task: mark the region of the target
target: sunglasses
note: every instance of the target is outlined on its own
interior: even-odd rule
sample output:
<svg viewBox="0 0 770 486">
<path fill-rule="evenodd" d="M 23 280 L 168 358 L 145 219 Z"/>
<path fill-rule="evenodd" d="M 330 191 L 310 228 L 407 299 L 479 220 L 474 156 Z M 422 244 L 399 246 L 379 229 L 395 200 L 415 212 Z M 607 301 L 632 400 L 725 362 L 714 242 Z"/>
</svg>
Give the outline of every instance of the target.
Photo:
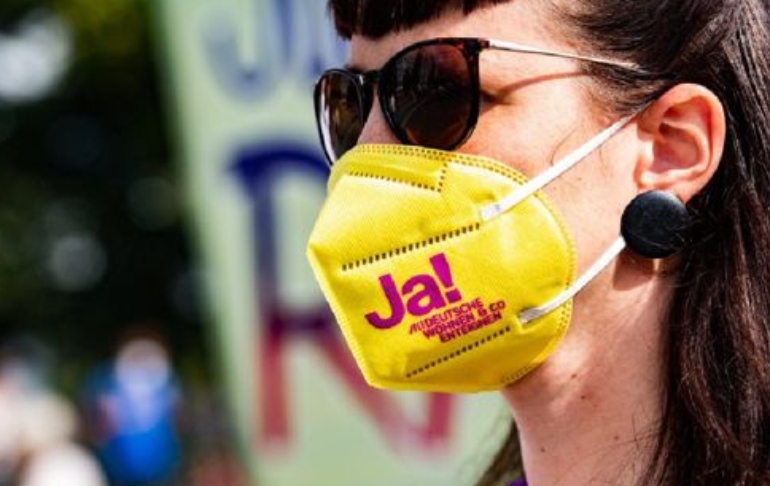
<svg viewBox="0 0 770 486">
<path fill-rule="evenodd" d="M 325 154 L 330 165 L 357 144 L 372 106 L 376 86 L 376 95 L 388 126 L 401 143 L 445 150 L 451 150 L 461 145 L 472 133 L 478 120 L 480 100 L 479 57 L 483 50 L 490 49 L 571 59 L 635 70 L 639 69 L 636 64 L 602 58 L 555 51 L 500 40 L 473 38 L 438 38 L 412 44 L 391 57 L 379 70 L 364 72 L 336 68 L 325 71 L 316 83 L 314 94 L 316 122 Z"/>
</svg>

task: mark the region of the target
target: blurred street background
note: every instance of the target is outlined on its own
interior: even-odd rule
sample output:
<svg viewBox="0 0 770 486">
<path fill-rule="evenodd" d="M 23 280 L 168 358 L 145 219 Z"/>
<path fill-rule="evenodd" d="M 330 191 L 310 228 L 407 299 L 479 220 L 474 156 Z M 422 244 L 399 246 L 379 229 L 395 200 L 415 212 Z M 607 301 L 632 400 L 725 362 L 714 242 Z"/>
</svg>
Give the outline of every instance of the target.
<svg viewBox="0 0 770 486">
<path fill-rule="evenodd" d="M 304 258 L 306 240 L 324 199 L 328 169 L 318 143 L 312 105 L 313 82 L 324 68 L 344 64 L 347 47 L 334 33 L 322 0 L 0 0 L 0 486 L 464 486 L 472 483 L 507 428 L 506 413 L 496 394 L 465 396 L 388 392 L 371 388 L 362 379 Z"/>
<path fill-rule="evenodd" d="M 98 465 L 113 484 L 239 484 L 241 474 L 233 458 L 230 426 L 207 343 L 207 316 L 202 306 L 200 276 L 186 224 L 186 209 L 170 147 L 168 112 L 163 107 L 148 2 L 132 0 L 3 0 L 0 4 L 0 438 L 0 484 L 56 484 L 60 486 L 98 484 L 74 473 L 70 482 L 62 467 L 78 468 L 88 461 L 71 452 L 47 457 L 48 464 L 56 464 L 58 480 L 45 482 L 44 473 L 32 469 L 33 458 L 55 441 L 78 443 L 82 452 L 100 460 Z"/>
</svg>

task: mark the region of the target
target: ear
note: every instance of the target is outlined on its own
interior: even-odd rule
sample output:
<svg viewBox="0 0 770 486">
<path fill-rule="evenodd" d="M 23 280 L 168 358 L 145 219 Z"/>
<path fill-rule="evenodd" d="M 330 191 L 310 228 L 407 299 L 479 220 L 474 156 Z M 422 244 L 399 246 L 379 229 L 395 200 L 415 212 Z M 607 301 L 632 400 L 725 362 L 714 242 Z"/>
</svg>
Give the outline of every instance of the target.
<svg viewBox="0 0 770 486">
<path fill-rule="evenodd" d="M 722 104 L 713 92 L 702 86 L 694 84 L 680 84 L 673 87 L 654 102 L 640 116 L 638 125 L 645 139 L 645 149 L 636 166 L 634 176 L 640 192 L 657 189 L 673 193 L 686 203 L 707 184 L 718 167 L 724 146 L 726 125 Z"/>
</svg>

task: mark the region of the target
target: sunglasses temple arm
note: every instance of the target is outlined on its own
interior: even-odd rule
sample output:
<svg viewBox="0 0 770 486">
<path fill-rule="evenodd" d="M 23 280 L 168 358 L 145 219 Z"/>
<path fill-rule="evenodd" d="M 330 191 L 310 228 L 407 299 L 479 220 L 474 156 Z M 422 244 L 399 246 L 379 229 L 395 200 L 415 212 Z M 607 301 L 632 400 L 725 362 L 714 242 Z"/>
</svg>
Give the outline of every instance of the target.
<svg viewBox="0 0 770 486">
<path fill-rule="evenodd" d="M 535 54 L 553 57 L 565 58 L 607 65 L 635 70 L 641 69 L 636 63 L 591 56 L 587 56 L 564 52 L 548 50 L 547 49 L 510 42 L 489 39 L 489 48 L 513 52 L 517 52 L 527 54 Z"/>
</svg>

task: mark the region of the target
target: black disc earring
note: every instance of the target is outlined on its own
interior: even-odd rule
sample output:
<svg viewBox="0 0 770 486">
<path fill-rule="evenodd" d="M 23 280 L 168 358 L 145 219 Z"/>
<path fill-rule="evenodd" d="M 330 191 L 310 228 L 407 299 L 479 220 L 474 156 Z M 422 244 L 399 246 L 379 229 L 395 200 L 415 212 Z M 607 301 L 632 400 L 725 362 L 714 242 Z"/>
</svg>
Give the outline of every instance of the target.
<svg viewBox="0 0 770 486">
<path fill-rule="evenodd" d="M 621 221 L 621 233 L 628 247 L 637 254 L 646 258 L 663 258 L 671 255 L 684 246 L 686 233 L 690 223 L 690 215 L 683 202 L 676 196 L 670 192 L 654 190 L 640 194 L 631 201 L 624 211 Z"/>
</svg>

